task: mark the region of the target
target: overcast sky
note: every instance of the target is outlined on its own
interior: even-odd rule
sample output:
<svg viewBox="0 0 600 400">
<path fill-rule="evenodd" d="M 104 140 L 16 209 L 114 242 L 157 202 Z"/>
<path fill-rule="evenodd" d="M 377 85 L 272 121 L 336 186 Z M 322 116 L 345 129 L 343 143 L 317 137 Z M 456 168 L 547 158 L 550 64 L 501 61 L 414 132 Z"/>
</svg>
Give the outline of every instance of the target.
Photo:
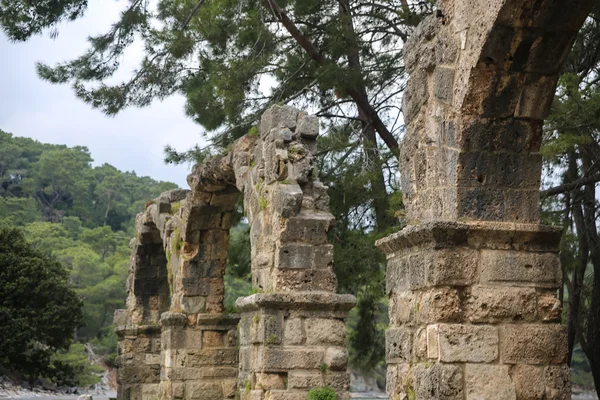
<svg viewBox="0 0 600 400">
<path fill-rule="evenodd" d="M 143 109 L 128 109 L 114 117 L 108 117 L 79 100 L 68 85 L 53 85 L 38 79 L 35 70 L 35 63 L 39 61 L 52 65 L 57 62 L 69 60 L 83 53 L 87 46 L 86 37 L 103 32 L 117 19 L 124 2 L 103 1 L 92 1 L 84 18 L 60 27 L 58 37 L 52 40 L 47 35 L 33 38 L 25 43 L 10 43 L 0 30 L 0 129 L 18 136 L 26 136 L 47 143 L 88 146 L 96 165 L 108 163 L 124 171 L 134 171 L 139 175 L 148 175 L 155 179 L 172 181 L 184 188 L 188 188 L 185 179 L 190 166 L 168 166 L 163 163 L 163 148 L 167 143 L 180 150 L 188 149 L 201 140 L 202 128 L 184 115 L 184 97 L 176 96 Z M 127 76 L 135 67 L 141 53 L 135 50 L 124 62 L 122 76 Z"/>
</svg>

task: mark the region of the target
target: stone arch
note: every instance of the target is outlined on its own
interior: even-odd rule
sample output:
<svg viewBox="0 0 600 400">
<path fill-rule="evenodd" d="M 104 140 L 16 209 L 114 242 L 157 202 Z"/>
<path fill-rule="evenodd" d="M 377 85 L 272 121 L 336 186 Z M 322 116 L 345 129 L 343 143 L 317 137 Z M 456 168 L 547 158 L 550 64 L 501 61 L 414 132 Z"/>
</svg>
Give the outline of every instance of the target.
<svg viewBox="0 0 600 400">
<path fill-rule="evenodd" d="M 591 7 L 591 0 L 571 1 L 568 6 L 553 0 L 509 0 L 489 2 L 466 0 L 441 0 L 438 14 L 428 17 L 416 30 L 406 45 L 405 64 L 410 76 L 403 106 L 407 132 L 401 148 L 401 170 L 408 213 L 416 220 L 447 219 L 505 221 L 532 223 L 539 221 L 539 190 L 542 160 L 539 151 L 541 143 L 543 120 L 549 111 L 560 70 L 575 38 Z"/>
<path fill-rule="evenodd" d="M 410 225 L 376 244 L 387 254 L 387 290 L 390 300 L 390 327 L 386 333 L 387 391 L 390 398 L 443 399 L 485 398 L 489 399 L 570 398 L 569 370 L 566 360 L 566 335 L 560 323 L 560 304 L 555 294 L 562 281 L 558 254 L 561 228 L 539 225 L 539 190 L 542 160 L 540 153 L 543 121 L 549 110 L 561 68 L 573 42 L 593 3 L 589 0 L 575 0 L 568 3 L 552 0 L 441 0 L 437 14 L 426 18 L 417 28 L 405 46 L 405 64 L 410 76 L 404 98 L 403 111 L 407 128 L 400 152 L 402 187 Z"/>
<path fill-rule="evenodd" d="M 291 107 L 274 106 L 267 110 L 255 132 L 236 141 L 228 154 L 215 157 L 195 167 L 187 179 L 191 189 L 165 192 L 138 215 L 137 232 L 160 250 L 166 264 L 166 286 L 161 284 L 161 294 L 167 288 L 171 301 L 167 311 L 162 300 L 159 307 L 147 313 L 135 296 L 130 296 L 126 316 L 133 328 L 163 311 L 158 329 L 161 336 L 160 379 L 144 386 L 146 395 L 156 394 L 165 399 L 218 399 L 235 398 L 236 392 L 247 393 L 255 398 L 304 395 L 313 385 L 332 386 L 342 395 L 348 392 L 349 380 L 345 370 L 347 362 L 344 319 L 354 304 L 354 296 L 335 294 L 337 282 L 333 269 L 333 246 L 328 243 L 327 233 L 334 219 L 328 210 L 327 188 L 319 182 L 315 169 L 316 140 L 319 129 L 318 119 Z M 257 294 L 238 300 L 237 304 L 240 314 L 224 314 L 224 279 L 230 230 L 237 201 L 242 195 L 251 233 L 252 263 L 252 282 Z M 236 329 L 241 317 L 239 351 L 236 347 Z M 326 377 L 321 371 L 323 364 L 331 369 Z M 120 369 L 119 374 L 126 374 L 128 369 Z"/>
<path fill-rule="evenodd" d="M 137 216 L 136 221 L 137 236 L 130 243 L 132 250 L 129 267 L 129 277 L 127 283 L 127 312 L 117 312 L 115 322 L 118 326 L 117 333 L 119 337 L 119 355 L 117 360 L 118 370 L 117 378 L 118 384 L 118 397 L 125 399 L 139 399 L 159 395 L 161 364 L 161 328 L 159 324 L 162 313 L 170 309 L 170 296 L 167 267 L 167 258 L 164 250 L 160 232 L 148 213 L 142 213 Z"/>
</svg>

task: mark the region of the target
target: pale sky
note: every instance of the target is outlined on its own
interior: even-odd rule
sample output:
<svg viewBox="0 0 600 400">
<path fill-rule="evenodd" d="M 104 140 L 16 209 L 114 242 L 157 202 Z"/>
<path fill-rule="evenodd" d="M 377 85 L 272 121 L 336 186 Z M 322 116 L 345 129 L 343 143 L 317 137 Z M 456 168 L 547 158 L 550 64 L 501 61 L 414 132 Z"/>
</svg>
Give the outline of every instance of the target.
<svg viewBox="0 0 600 400">
<path fill-rule="evenodd" d="M 148 175 L 155 179 L 174 182 L 187 189 L 186 177 L 190 166 L 170 166 L 163 163 L 163 147 L 169 144 L 180 150 L 185 150 L 202 141 L 202 128 L 184 115 L 184 98 L 178 95 L 144 109 L 130 108 L 114 117 L 108 117 L 75 97 L 70 85 L 53 85 L 38 78 L 35 69 L 36 62 L 40 61 L 51 65 L 74 58 L 82 54 L 87 47 L 86 37 L 104 32 L 116 19 L 125 2 L 98 0 L 91 2 L 84 18 L 59 27 L 59 36 L 53 40 L 47 35 L 35 37 L 24 43 L 11 43 L 0 30 L 0 129 L 18 136 L 30 137 L 45 143 L 88 146 L 96 165 L 108 163 L 123 171 L 134 171 L 139 175 Z M 135 67 L 142 52 L 134 50 L 125 61 L 121 73 L 126 77 Z"/>
</svg>

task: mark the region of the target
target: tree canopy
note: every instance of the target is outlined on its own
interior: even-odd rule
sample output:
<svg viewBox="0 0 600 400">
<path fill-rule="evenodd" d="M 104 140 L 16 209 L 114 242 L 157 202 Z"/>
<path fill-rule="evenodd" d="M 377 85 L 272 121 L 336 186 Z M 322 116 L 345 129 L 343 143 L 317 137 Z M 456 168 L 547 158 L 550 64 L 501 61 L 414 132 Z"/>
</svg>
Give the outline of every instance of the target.
<svg viewBox="0 0 600 400">
<path fill-rule="evenodd" d="M 81 310 L 82 302 L 69 283 L 69 273 L 60 263 L 47 257 L 29 245 L 20 230 L 13 228 L 0 228 L 0 339 L 0 362 L 4 367 L 22 372 L 33 376 L 50 374 L 50 359 L 56 351 L 68 347 L 76 330 L 81 324 L 83 315 Z"/>
</svg>

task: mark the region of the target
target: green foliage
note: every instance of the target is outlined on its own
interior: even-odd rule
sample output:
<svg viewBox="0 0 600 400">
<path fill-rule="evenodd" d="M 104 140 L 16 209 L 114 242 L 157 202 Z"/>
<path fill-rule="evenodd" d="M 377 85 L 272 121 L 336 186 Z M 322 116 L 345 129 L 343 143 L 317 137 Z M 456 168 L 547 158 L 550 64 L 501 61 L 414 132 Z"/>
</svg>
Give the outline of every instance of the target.
<svg viewBox="0 0 600 400">
<path fill-rule="evenodd" d="M 338 400 L 335 392 L 332 388 L 328 387 L 322 388 L 316 388 L 310 389 L 307 395 L 307 400 Z"/>
<path fill-rule="evenodd" d="M 147 177 L 139 177 L 129 172 L 122 172 L 107 164 L 91 167 L 91 157 L 86 148 L 44 144 L 0 131 L 0 227 L 20 226 L 25 237 L 38 254 L 61 268 L 65 273 L 70 293 L 75 293 L 83 302 L 83 307 L 72 314 L 73 318 L 79 316 L 83 326 L 70 328 L 68 337 L 76 336 L 81 343 L 90 342 L 95 352 L 109 365 L 115 362 L 117 339 L 112 325 L 114 310 L 125 306 L 127 273 L 130 254 L 129 241 L 133 233 L 133 222 L 136 214 L 143 210 L 147 199 L 157 197 L 161 192 L 177 187 L 171 183 L 155 181 Z M 74 354 L 79 347 L 72 351 L 58 355 L 53 360 L 48 374 L 54 374 L 56 380 L 73 379 L 71 374 L 87 374 L 76 362 Z M 30 365 L 40 364 L 42 369 L 49 365 L 47 360 L 56 350 L 55 346 L 41 352 L 36 348 Z M 42 307 L 39 312 L 41 322 L 46 320 Z M 31 365 L 33 375 L 43 374 Z M 8 361 L 0 360 L 5 367 L 12 368 Z M 66 330 L 70 324 L 64 323 Z M 82 377 L 80 382 L 88 382 Z"/>
<path fill-rule="evenodd" d="M 74 343 L 65 351 L 58 351 L 52 358 L 52 367 L 55 369 L 58 376 L 56 380 L 59 385 L 66 386 L 88 387 L 102 381 L 97 374 L 104 372 L 104 369 L 97 365 L 90 363 L 88 356 L 85 350 L 85 345 L 80 343 Z"/>
<path fill-rule="evenodd" d="M 21 231 L 14 228 L 2 228 L 0 232 L 0 322 L 0 363 L 6 368 L 18 371 L 33 377 L 42 376 L 53 377 L 53 371 L 50 364 L 52 354 L 58 350 L 68 347 L 75 332 L 82 322 L 81 301 L 68 281 L 69 273 L 61 264 L 45 256 L 27 243 Z"/>
</svg>

